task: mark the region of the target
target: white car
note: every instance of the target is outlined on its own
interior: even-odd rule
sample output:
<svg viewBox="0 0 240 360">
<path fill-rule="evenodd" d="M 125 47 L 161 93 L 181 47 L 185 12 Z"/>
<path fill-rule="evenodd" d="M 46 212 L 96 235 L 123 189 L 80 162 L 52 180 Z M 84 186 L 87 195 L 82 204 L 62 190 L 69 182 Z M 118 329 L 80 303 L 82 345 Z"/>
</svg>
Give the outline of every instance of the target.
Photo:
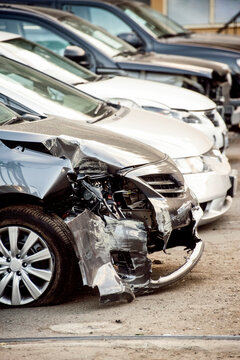
<svg viewBox="0 0 240 360">
<path fill-rule="evenodd" d="M 50 115 L 59 115 L 72 119 L 92 123 L 120 134 L 129 136 L 129 142 L 133 137 L 166 153 L 174 159 L 178 167 L 183 174 L 188 185 L 194 192 L 205 211 L 202 219 L 202 223 L 211 221 L 224 214 L 229 208 L 235 191 L 236 177 L 232 172 L 227 157 L 218 150 L 212 150 L 213 143 L 204 134 L 184 123 L 161 115 L 136 109 L 131 109 L 117 105 L 111 106 L 95 98 L 90 97 L 71 86 L 58 81 L 29 67 L 4 57 L 0 56 L 0 100 L 22 114 L 30 112 L 39 116 Z M 31 116 L 26 115 L 26 119 L 31 120 Z M 64 130 L 58 129 L 59 135 Z"/>
<path fill-rule="evenodd" d="M 18 35 L 4 32 L 0 32 L 0 54 L 21 62 L 60 80 L 66 82 L 91 95 L 109 102 L 120 104 L 132 108 L 140 108 L 170 116 L 183 121 L 193 126 L 206 134 L 209 138 L 214 140 L 215 147 L 223 151 L 228 145 L 228 138 L 227 129 L 224 121 L 216 108 L 216 104 L 211 100 L 205 96 L 190 90 L 175 86 L 152 81 L 117 76 L 113 77 L 109 76 L 101 77 L 72 62 L 67 59 L 62 57 L 39 45 L 22 38 Z"/>
</svg>

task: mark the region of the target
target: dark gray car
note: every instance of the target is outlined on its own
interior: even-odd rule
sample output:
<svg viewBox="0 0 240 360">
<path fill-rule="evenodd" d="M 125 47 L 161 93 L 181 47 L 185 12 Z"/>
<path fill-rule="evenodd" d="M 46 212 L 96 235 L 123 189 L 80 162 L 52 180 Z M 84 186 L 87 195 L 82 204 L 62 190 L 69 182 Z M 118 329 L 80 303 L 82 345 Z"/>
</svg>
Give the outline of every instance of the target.
<svg viewBox="0 0 240 360">
<path fill-rule="evenodd" d="M 161 54 L 173 55 L 168 60 L 174 62 L 174 56 L 177 62 L 177 55 L 183 55 L 188 58 L 189 64 L 194 64 L 192 57 L 212 61 L 222 62 L 226 64 L 232 69 L 233 83 L 231 94 L 232 98 L 240 98 L 240 43 L 239 36 L 234 36 L 218 34 L 204 34 L 194 33 L 187 30 L 161 13 L 138 1 L 120 0 L 18 0 L 10 0 L 9 2 L 21 3 L 55 7 L 62 10 L 68 11 L 92 23 L 105 29 L 113 35 L 118 36 L 128 42 L 135 47 L 147 52 L 152 51 Z"/>
<path fill-rule="evenodd" d="M 227 64 L 232 69 L 233 83 L 231 95 L 234 98 L 240 98 L 240 92 L 239 88 L 240 80 L 240 43 L 239 36 L 233 36 L 218 34 L 206 34 L 192 33 L 159 12 L 142 3 L 137 1 L 121 0 L 9 0 L 8 3 L 17 3 L 53 7 L 70 12 L 105 29 L 113 35 L 118 36 L 137 48 L 141 48 L 142 51 L 171 55 L 168 59 L 173 62 L 178 62 L 178 55 L 183 55 L 188 58 L 188 64 L 196 65 L 194 58 L 220 62 Z"/>
<path fill-rule="evenodd" d="M 53 9 L 21 6 L 17 5 L 7 6 L 2 5 L 0 8 L 0 22 L 1 30 L 16 33 L 28 39 L 47 47 L 61 55 L 65 55 L 94 71 L 99 74 L 110 74 L 121 75 L 169 83 L 197 91 L 208 96 L 219 105 L 229 105 L 229 99 L 230 83 L 231 77 L 229 68 L 225 65 L 217 63 L 211 64 L 205 63 L 201 60 L 196 59 L 193 64 L 189 65 L 186 57 L 179 58 L 175 57 L 174 61 L 166 55 L 163 57 L 154 53 L 143 53 L 120 39 L 113 36 L 104 30 L 89 23 L 69 13 Z M 72 45 L 82 48 L 85 51 L 72 51 Z M 225 106 L 225 112 L 231 116 L 231 107 Z"/>
</svg>

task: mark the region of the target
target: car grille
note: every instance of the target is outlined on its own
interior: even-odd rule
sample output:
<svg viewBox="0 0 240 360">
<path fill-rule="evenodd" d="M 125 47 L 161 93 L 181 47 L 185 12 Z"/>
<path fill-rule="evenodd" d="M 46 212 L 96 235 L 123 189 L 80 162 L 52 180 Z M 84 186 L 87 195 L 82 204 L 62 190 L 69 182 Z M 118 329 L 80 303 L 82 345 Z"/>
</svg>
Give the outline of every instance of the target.
<svg viewBox="0 0 240 360">
<path fill-rule="evenodd" d="M 162 195 L 166 197 L 178 197 L 182 196 L 185 190 L 182 182 L 178 181 L 175 177 L 170 174 L 150 174 L 152 175 L 147 175 L 141 176 L 141 179 L 146 182 L 150 186 L 157 192 Z"/>
<path fill-rule="evenodd" d="M 201 209 L 202 207 L 203 213 L 205 211 L 207 206 L 208 202 L 204 202 L 200 203 L 200 205 Z"/>
<path fill-rule="evenodd" d="M 219 127 L 220 125 L 218 120 L 216 116 L 215 115 L 215 110 L 211 111 L 207 111 L 204 113 L 207 118 L 212 122 L 215 127 Z"/>
</svg>

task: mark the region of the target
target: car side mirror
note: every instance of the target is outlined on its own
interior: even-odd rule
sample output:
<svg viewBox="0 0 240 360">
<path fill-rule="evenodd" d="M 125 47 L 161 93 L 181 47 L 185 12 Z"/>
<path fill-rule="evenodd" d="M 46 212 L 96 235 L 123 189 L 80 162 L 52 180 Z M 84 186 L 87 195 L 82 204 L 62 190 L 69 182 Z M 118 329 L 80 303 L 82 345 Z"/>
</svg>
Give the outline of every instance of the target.
<svg viewBox="0 0 240 360">
<path fill-rule="evenodd" d="M 71 45 L 70 45 L 66 47 L 64 51 L 64 56 L 69 59 L 82 65 L 82 66 L 89 67 L 88 57 L 87 56 L 85 50 L 77 46 Z"/>
<path fill-rule="evenodd" d="M 139 37 L 136 33 L 132 32 L 130 33 L 124 33 L 118 34 L 118 37 L 123 40 L 125 41 L 134 47 L 137 48 L 141 47 L 143 44 L 142 40 Z"/>
<path fill-rule="evenodd" d="M 29 113 L 25 113 L 19 116 L 24 120 L 29 121 L 40 120 L 41 118 L 39 114 L 39 116 Z"/>
</svg>

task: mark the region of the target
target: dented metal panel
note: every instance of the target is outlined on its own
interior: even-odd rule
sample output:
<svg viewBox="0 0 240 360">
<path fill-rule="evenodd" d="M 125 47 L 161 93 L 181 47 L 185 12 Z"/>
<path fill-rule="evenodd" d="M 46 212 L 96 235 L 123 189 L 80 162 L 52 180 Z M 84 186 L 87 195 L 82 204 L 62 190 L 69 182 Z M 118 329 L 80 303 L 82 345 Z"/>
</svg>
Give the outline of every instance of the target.
<svg viewBox="0 0 240 360">
<path fill-rule="evenodd" d="M 0 160 L 0 194 L 11 193 L 16 193 L 34 196 L 41 199 L 45 198 L 70 187 L 69 181 L 67 179 L 67 173 L 71 168 L 71 163 L 66 159 L 62 159 L 42 153 L 29 150 L 22 147 L 11 149 L 6 146 L 0 141 L 1 162 Z"/>
<path fill-rule="evenodd" d="M 86 210 L 75 218 L 69 221 L 68 225 L 72 232 L 74 237 L 76 249 L 84 285 L 93 287 L 97 286 L 100 293 L 100 301 L 104 303 L 119 300 L 123 300 L 132 301 L 136 294 L 148 293 L 165 286 L 169 285 L 182 277 L 194 267 L 199 260 L 202 254 L 204 246 L 202 241 L 197 236 L 196 231 L 196 227 L 203 211 L 199 208 L 192 209 L 193 223 L 191 236 L 196 239 L 191 255 L 187 258 L 185 263 L 178 269 L 169 275 L 163 276 L 156 280 L 151 280 L 151 262 L 148 258 L 147 241 L 147 232 L 144 228 L 144 224 L 138 221 L 130 220 L 118 220 L 107 217 L 103 220 L 96 215 Z M 124 262 L 114 266 L 114 256 L 118 254 L 128 257 L 128 268 Z"/>
<path fill-rule="evenodd" d="M 132 264 L 134 269 L 138 269 L 137 274 L 131 278 L 133 283 L 137 280 L 142 283 L 146 282 L 150 274 L 149 260 L 147 258 L 147 233 L 142 222 L 131 220 L 118 220 L 107 217 L 103 220 L 98 216 L 86 210 L 69 222 L 68 225 L 74 236 L 80 268 L 84 285 L 93 286 L 98 286 L 100 294 L 100 298 L 103 303 L 108 301 L 126 299 L 130 301 L 134 299 L 134 286 L 131 286 L 131 281 L 126 282 L 120 278 L 112 264 L 111 253 L 118 252 L 126 252 L 130 254 L 135 254 L 135 260 Z M 142 267 L 140 272 L 139 267 Z"/>
<path fill-rule="evenodd" d="M 61 208 L 50 210 L 60 214 L 66 211 L 68 217 L 64 219 L 73 235 L 73 245 L 77 256 L 84 285 L 98 287 L 102 303 L 117 301 L 132 301 L 136 295 L 151 292 L 178 280 L 194 267 L 200 258 L 203 250 L 203 242 L 197 237 L 196 227 L 202 212 L 186 187 L 182 176 L 172 161 L 160 153 L 161 161 L 150 162 L 146 159 L 157 154 L 150 148 L 144 147 L 145 156 L 141 156 L 141 144 L 137 143 L 137 147 L 132 157 L 124 161 L 124 155 L 129 154 L 126 143 L 119 145 L 112 139 L 107 143 L 91 140 L 90 133 L 83 140 L 65 136 L 51 136 L 23 135 L 13 132 L 11 137 L 10 133 L 5 132 L 5 143 L 15 148 L 10 148 L 0 142 L 1 157 L 0 170 L 0 191 L 5 192 L 4 184 L 9 192 L 17 192 L 37 197 L 44 200 L 50 196 L 55 196 L 59 201 L 54 202 Z M 149 252 L 159 251 L 180 245 L 192 254 L 186 258 L 185 264 L 171 274 L 163 276 L 156 280 L 151 279 L 152 264 L 148 256 Z M 71 202 L 62 208 L 63 194 L 67 188 L 71 197 Z M 88 127 L 84 125 L 82 129 L 88 131 Z M 152 244 L 149 251 L 149 240 Z M 22 145 L 14 147 L 18 142 Z M 140 163 L 144 158 L 146 163 Z"/>
</svg>

